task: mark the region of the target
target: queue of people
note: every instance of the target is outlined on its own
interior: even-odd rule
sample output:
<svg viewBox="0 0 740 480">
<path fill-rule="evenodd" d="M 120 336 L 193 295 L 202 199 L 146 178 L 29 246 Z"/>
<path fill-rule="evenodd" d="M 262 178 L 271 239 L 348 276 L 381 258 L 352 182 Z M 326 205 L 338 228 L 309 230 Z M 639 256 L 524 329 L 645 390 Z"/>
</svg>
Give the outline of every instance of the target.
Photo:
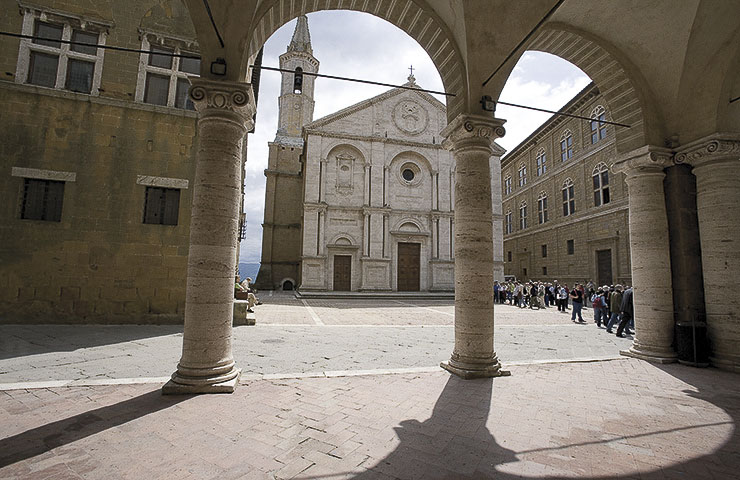
<svg viewBox="0 0 740 480">
<path fill-rule="evenodd" d="M 607 333 L 614 334 L 613 327 L 617 326 L 616 336 L 622 337 L 633 334 L 634 328 L 633 291 L 631 287 L 624 287 L 620 284 L 615 285 L 598 287 L 592 282 L 587 282 L 585 286 L 579 283 L 574 284 L 571 288 L 564 284 L 559 284 L 557 280 L 551 283 L 530 281 L 525 283 L 514 281 L 501 282 L 495 281 L 494 286 L 494 303 L 507 304 L 521 308 L 542 309 L 557 306 L 559 312 L 566 313 L 571 310 L 571 321 L 579 323 L 586 323 L 582 316 L 584 307 L 593 308 L 594 322 L 599 328 L 604 328 Z"/>
</svg>

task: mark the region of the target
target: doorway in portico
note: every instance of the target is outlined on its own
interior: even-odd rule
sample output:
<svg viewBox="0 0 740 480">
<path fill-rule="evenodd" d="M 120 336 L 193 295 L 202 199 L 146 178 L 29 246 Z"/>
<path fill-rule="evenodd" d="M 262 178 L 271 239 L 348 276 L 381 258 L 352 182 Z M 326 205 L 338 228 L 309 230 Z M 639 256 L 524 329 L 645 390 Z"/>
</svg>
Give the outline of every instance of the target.
<svg viewBox="0 0 740 480">
<path fill-rule="evenodd" d="M 397 287 L 398 291 L 420 291 L 420 259 L 421 243 L 398 243 L 398 259 L 397 282 Z"/>
</svg>

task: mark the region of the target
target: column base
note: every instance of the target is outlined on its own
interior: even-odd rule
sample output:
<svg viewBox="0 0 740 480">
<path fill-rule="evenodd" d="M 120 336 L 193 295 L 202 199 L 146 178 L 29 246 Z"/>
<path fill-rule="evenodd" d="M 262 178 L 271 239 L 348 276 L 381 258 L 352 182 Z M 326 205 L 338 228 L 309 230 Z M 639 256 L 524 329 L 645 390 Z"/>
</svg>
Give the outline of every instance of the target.
<svg viewBox="0 0 740 480">
<path fill-rule="evenodd" d="M 169 395 L 193 394 L 222 393 L 233 393 L 238 385 L 241 373 L 241 369 L 236 369 L 235 376 L 227 380 L 214 379 L 214 383 L 209 383 L 207 379 L 198 379 L 198 383 L 183 383 L 188 381 L 177 376 L 177 373 L 173 374 L 172 379 L 165 384 L 162 388 L 162 395 Z"/>
<path fill-rule="evenodd" d="M 629 350 L 621 350 L 620 353 L 622 355 L 640 359 L 654 363 L 665 364 L 677 362 L 678 359 L 677 354 L 649 352 L 640 350 L 633 345 Z"/>
<path fill-rule="evenodd" d="M 493 365 L 469 367 L 453 365 L 451 360 L 447 362 L 441 362 L 440 367 L 455 375 L 464 379 L 486 378 L 506 376 L 510 376 L 511 372 L 507 370 L 502 370 L 501 364 L 497 360 Z"/>
</svg>

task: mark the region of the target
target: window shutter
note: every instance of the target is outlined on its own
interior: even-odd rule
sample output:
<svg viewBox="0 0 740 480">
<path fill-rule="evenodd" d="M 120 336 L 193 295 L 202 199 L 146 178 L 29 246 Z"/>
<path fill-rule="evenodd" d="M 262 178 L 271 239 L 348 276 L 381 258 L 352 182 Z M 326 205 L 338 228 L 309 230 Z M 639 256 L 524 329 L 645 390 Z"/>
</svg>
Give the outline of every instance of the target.
<svg viewBox="0 0 740 480">
<path fill-rule="evenodd" d="M 162 220 L 162 224 L 167 225 L 177 225 L 178 223 L 179 202 L 180 190 L 178 189 L 164 189 L 164 211 Z"/>
<path fill-rule="evenodd" d="M 60 222 L 61 220 L 64 189 L 64 182 L 60 181 L 48 181 L 48 187 L 46 201 L 46 210 L 44 220 Z"/>
</svg>

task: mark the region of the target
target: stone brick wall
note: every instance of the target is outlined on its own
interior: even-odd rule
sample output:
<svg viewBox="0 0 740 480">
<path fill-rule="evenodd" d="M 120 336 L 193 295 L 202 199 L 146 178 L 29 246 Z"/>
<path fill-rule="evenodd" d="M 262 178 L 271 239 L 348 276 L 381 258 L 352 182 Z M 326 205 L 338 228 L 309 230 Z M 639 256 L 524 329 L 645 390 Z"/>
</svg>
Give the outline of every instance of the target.
<svg viewBox="0 0 740 480">
<path fill-rule="evenodd" d="M 140 54 L 105 51 L 99 97 L 14 82 L 20 41 L 3 36 L 0 40 L 0 101 L 4 105 L 0 122 L 0 188 L 6 200 L 0 207 L 0 322 L 71 322 L 126 323 L 181 322 L 183 317 L 192 188 L 181 188 L 177 226 L 142 223 L 146 186 L 136 182 L 139 175 L 192 181 L 194 174 L 195 112 L 134 102 Z M 38 0 L 33 5 L 112 23 L 105 42 L 109 45 L 141 48 L 140 28 L 182 38 L 195 38 L 186 9 L 178 2 L 160 2 L 139 0 L 79 2 Z M 24 177 L 10 175 L 13 167 L 75 173 L 75 180 L 65 182 L 62 214 L 60 222 L 20 219 Z M 0 0 L 0 29 L 20 33 L 22 18 L 16 0 Z"/>
<path fill-rule="evenodd" d="M 613 127 L 607 124 L 606 137 L 592 145 L 590 121 L 555 117 L 544 124 L 521 144 L 502 159 L 502 186 L 507 177 L 511 178 L 513 191 L 509 194 L 503 192 L 502 214 L 512 213 L 513 232 L 504 236 L 504 262 L 506 275 L 515 275 L 518 279 L 555 280 L 570 283 L 591 280 L 598 283 L 597 250 L 611 250 L 612 283 L 631 284 L 627 188 L 623 174 L 610 170 L 617 153 Z M 593 84 L 587 87 L 560 111 L 589 117 L 596 106 L 601 105 L 606 108 L 606 119 L 610 120 L 609 106 Z M 595 207 L 592 175 L 595 167 L 602 163 L 608 165 L 610 203 Z M 567 216 L 563 212 L 562 187 L 567 178 L 573 182 L 575 198 L 575 213 Z M 561 137 L 567 129 L 573 135 L 573 156 L 565 162 L 561 160 Z M 542 224 L 538 223 L 538 198 L 543 191 L 547 196 L 548 221 Z M 537 176 L 537 155 L 543 148 L 546 155 L 547 173 Z M 527 228 L 520 229 L 520 205 L 524 200 L 527 205 Z M 518 171 L 523 164 L 527 170 L 527 183 L 523 188 L 518 185 Z M 568 239 L 573 241 L 573 254 L 567 254 Z M 547 245 L 547 256 L 543 258 L 542 245 Z"/>
</svg>

